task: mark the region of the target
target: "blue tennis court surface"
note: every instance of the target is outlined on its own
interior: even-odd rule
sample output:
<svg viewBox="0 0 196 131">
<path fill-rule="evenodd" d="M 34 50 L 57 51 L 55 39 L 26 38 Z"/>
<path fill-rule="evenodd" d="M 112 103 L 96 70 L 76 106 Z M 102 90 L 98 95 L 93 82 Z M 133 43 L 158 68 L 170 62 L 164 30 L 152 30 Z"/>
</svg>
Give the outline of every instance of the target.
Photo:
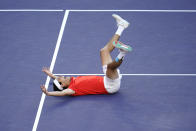
<svg viewBox="0 0 196 131">
<path fill-rule="evenodd" d="M 125 43 L 129 44 L 133 47 L 133 51 L 125 57 L 124 62 L 120 68 L 122 74 L 182 74 L 182 76 L 123 76 L 121 88 L 118 94 L 110 95 L 93 95 L 74 97 L 46 97 L 43 106 L 36 131 L 51 131 L 58 130 L 81 131 L 104 131 L 117 130 L 126 131 L 130 130 L 139 131 L 182 131 L 186 130 L 191 131 L 195 131 L 196 111 L 196 76 L 183 76 L 183 74 L 195 74 L 196 70 L 196 64 L 195 60 L 196 52 L 195 36 L 196 32 L 196 13 L 174 12 L 102 12 L 76 12 L 70 11 L 66 23 L 60 46 L 54 67 L 53 73 L 58 74 L 99 74 L 103 73 L 99 54 L 100 49 L 104 46 L 116 31 L 116 24 L 111 15 L 116 13 L 131 22 L 131 26 L 124 31 L 120 40 Z M 50 66 L 53 56 L 62 22 L 64 18 L 64 10 L 57 12 L 0 12 L 0 29 L 0 39 L 1 81 L 0 85 L 1 89 L 0 101 L 1 105 L 0 112 L 0 129 L 9 131 L 14 130 L 32 130 L 39 105 L 41 96 L 41 92 L 39 86 L 46 81 L 46 76 L 41 72 L 42 66 Z M 111 56 L 116 57 L 117 53 L 116 49 Z M 47 90 L 52 90 L 51 84 Z"/>
<path fill-rule="evenodd" d="M 47 13 L 35 12 L 0 12 L 0 19 L 1 17 L 0 26 L 0 41 L 1 46 L 0 51 L 0 56 L 1 64 L 0 62 L 1 72 L 1 80 L 0 87 L 1 85 L 0 100 L 1 105 L 0 112 L 0 129 L 9 131 L 14 130 L 31 130 L 35 117 L 41 93 L 38 87 L 46 78 L 41 71 L 42 65 L 49 65 L 52 57 L 62 20 L 64 14 L 51 12 Z"/>
</svg>

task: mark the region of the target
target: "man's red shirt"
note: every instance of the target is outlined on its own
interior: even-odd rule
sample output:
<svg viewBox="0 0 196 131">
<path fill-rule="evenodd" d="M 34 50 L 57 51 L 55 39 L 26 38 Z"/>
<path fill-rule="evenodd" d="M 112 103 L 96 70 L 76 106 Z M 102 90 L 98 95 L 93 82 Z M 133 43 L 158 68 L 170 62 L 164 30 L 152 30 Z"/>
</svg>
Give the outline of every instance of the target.
<svg viewBox="0 0 196 131">
<path fill-rule="evenodd" d="M 103 77 L 99 76 L 80 76 L 78 77 L 71 77 L 71 81 L 69 87 L 67 88 L 74 90 L 75 92 L 76 93 L 71 96 L 87 95 L 92 94 L 108 94 L 108 93 L 105 88 L 104 86 L 104 82 Z"/>
</svg>

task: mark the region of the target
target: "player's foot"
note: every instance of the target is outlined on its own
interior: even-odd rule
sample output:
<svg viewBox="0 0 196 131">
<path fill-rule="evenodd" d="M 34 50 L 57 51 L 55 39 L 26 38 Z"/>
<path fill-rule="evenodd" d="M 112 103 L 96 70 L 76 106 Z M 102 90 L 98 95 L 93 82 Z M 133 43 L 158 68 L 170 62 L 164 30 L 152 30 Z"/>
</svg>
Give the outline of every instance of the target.
<svg viewBox="0 0 196 131">
<path fill-rule="evenodd" d="M 118 15 L 116 14 L 111 15 L 116 19 L 117 25 L 118 26 L 124 26 L 122 27 L 127 28 L 128 27 L 130 23 L 122 18 Z"/>
<path fill-rule="evenodd" d="M 128 45 L 126 45 L 119 41 L 113 41 L 113 44 L 114 46 L 122 51 L 127 52 L 129 52 L 133 49 Z"/>
</svg>

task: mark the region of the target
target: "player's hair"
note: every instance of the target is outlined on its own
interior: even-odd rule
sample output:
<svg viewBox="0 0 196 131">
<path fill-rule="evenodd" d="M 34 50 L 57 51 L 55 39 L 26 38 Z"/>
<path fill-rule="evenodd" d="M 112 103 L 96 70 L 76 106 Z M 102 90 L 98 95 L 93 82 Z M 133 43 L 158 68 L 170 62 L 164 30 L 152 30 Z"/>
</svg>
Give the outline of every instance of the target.
<svg viewBox="0 0 196 131">
<path fill-rule="evenodd" d="M 58 88 L 53 82 L 53 91 L 62 91 L 62 90 L 58 89 Z M 67 87 L 63 87 L 63 91 L 64 89 L 67 89 Z M 59 82 L 60 85 L 63 83 Z"/>
</svg>

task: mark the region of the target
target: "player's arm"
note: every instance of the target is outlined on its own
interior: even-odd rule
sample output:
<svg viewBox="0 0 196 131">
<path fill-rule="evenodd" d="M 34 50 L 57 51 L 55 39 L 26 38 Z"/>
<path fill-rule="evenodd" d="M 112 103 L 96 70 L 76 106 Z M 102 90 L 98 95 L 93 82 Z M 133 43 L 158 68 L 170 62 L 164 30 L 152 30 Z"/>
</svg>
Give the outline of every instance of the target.
<svg viewBox="0 0 196 131">
<path fill-rule="evenodd" d="M 43 67 L 42 71 L 46 74 L 53 79 L 56 79 L 57 77 L 51 73 L 50 69 L 46 67 Z"/>
<path fill-rule="evenodd" d="M 62 91 L 56 91 L 48 92 L 45 87 L 46 86 L 42 85 L 40 87 L 43 93 L 44 92 L 46 95 L 51 96 L 64 96 L 71 95 L 75 93 L 76 92 L 70 89 L 69 88 Z"/>
</svg>

